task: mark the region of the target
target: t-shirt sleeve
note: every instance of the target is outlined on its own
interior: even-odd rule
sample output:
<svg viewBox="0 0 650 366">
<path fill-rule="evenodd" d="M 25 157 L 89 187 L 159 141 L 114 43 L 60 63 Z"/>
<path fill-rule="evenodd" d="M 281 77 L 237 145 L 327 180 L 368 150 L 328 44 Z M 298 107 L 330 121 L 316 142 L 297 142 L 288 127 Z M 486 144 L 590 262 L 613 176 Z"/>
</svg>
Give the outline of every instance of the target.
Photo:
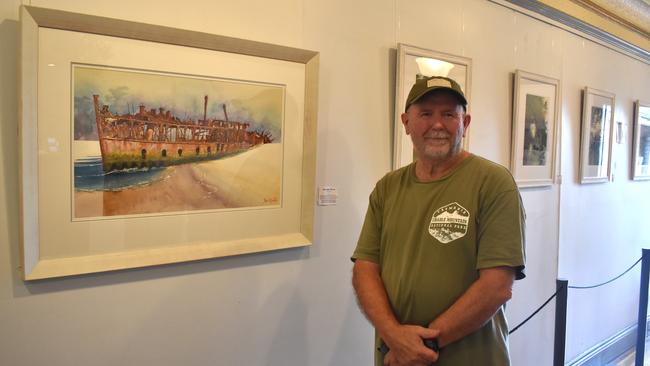
<svg viewBox="0 0 650 366">
<path fill-rule="evenodd" d="M 376 186 L 372 193 L 370 194 L 369 203 L 365 218 L 357 244 L 357 245 L 350 260 L 354 261 L 357 259 L 367 260 L 375 263 L 379 263 L 379 259 L 382 221 L 382 208 L 377 187 Z"/>
<path fill-rule="evenodd" d="M 525 278 L 525 214 L 523 204 L 519 192 L 513 182 L 512 188 L 495 195 L 482 206 L 478 224 L 478 250 L 477 269 L 489 268 L 501 266 L 509 266 L 515 270 L 515 279 L 519 280 Z"/>
</svg>

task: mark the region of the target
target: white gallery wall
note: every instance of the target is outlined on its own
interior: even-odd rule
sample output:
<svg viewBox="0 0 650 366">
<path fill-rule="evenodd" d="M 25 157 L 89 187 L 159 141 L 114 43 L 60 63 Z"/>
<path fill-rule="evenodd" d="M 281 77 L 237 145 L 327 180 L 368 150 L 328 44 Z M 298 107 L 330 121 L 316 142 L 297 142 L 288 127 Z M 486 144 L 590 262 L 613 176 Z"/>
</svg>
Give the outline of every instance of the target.
<svg viewBox="0 0 650 366">
<path fill-rule="evenodd" d="M 603 282 L 623 272 L 641 257 L 641 248 L 650 248 L 649 213 L 647 209 L 650 204 L 650 181 L 631 181 L 630 177 L 633 107 L 636 99 L 647 100 L 650 96 L 650 66 L 631 61 L 625 57 L 575 37 L 567 37 L 566 48 L 573 51 L 570 57 L 564 57 L 564 125 L 562 171 L 564 177 L 561 192 L 560 257 L 559 274 L 570 281 L 570 285 L 589 285 Z M 588 290 L 569 290 L 567 342 L 568 356 L 574 355 L 631 325 L 636 323 L 638 303 L 640 264 L 622 278 L 606 286 Z M 606 184 L 579 185 L 578 149 L 580 136 L 579 123 L 581 116 L 579 90 L 586 86 L 616 93 L 614 120 L 624 123 L 624 144 L 614 145 L 613 166 L 614 182 Z"/>
<path fill-rule="evenodd" d="M 527 213 L 527 279 L 518 282 L 508 312 L 511 328 L 522 320 L 555 291 L 555 280 L 559 275 L 578 285 L 599 282 L 621 272 L 640 257 L 640 247 L 650 247 L 647 209 L 650 205 L 650 182 L 629 181 L 632 102 L 637 99 L 650 100 L 650 66 L 558 28 L 486 0 L 436 1 L 429 0 L 333 1 L 299 0 L 226 2 L 201 0 L 157 1 L 4 0 L 0 2 L 0 266 L 0 365 L 9 365 L 319 365 L 371 365 L 372 330 L 358 310 L 350 284 L 351 255 L 366 208 L 367 197 L 376 180 L 391 168 L 395 49 L 399 42 L 473 59 L 470 150 L 504 165 L 509 165 L 513 73 L 517 68 L 562 80 L 561 185 L 522 191 Z M 313 247 L 148 268 L 27 283 L 20 280 L 18 231 L 17 90 L 18 11 L 20 3 L 200 31 L 320 51 L 320 73 L 316 184 L 337 186 L 340 200 L 337 206 L 315 208 L 315 242 Z M 596 290 L 569 293 L 567 361 L 636 322 L 638 268 L 612 285 Z M 615 119 L 627 125 L 624 145 L 615 146 L 615 182 L 588 186 L 577 184 L 581 91 L 586 85 L 616 93 Z M 514 365 L 551 365 L 554 306 L 550 306 L 510 337 Z"/>
</svg>

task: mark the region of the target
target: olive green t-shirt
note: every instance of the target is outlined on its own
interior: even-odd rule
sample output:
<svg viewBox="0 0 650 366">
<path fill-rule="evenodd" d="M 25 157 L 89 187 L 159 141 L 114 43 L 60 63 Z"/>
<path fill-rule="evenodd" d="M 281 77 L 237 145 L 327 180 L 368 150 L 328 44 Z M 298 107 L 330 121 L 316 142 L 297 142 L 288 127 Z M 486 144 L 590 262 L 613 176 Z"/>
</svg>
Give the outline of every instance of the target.
<svg viewBox="0 0 650 366">
<path fill-rule="evenodd" d="M 478 277 L 478 269 L 502 266 L 514 267 L 517 279 L 524 278 L 524 209 L 517 187 L 511 175 L 504 167 L 475 155 L 470 155 L 449 174 L 433 182 L 419 182 L 415 174 L 415 164 L 390 172 L 379 181 L 371 194 L 365 221 L 352 259 L 366 260 L 379 264 L 382 279 L 395 315 L 400 323 L 426 326 L 449 307 Z M 452 365 L 456 366 L 469 365 L 498 366 L 509 365 L 507 338 L 507 325 L 502 306 L 492 319 L 477 331 L 441 349 L 438 366 Z M 375 351 L 376 365 L 383 365 L 381 353 Z"/>
</svg>

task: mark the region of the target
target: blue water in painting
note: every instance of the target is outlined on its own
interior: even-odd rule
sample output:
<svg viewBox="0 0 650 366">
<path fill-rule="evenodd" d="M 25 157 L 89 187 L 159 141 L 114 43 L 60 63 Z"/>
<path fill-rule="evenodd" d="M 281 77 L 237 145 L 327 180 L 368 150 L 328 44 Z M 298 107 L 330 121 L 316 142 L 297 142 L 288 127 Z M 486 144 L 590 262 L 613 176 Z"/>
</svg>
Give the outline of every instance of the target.
<svg viewBox="0 0 650 366">
<path fill-rule="evenodd" d="M 111 191 L 140 186 L 149 184 L 160 179 L 160 175 L 165 169 L 164 167 L 146 168 L 136 168 L 105 173 L 102 168 L 102 162 L 101 157 L 74 160 L 74 186 L 76 191 Z"/>
</svg>

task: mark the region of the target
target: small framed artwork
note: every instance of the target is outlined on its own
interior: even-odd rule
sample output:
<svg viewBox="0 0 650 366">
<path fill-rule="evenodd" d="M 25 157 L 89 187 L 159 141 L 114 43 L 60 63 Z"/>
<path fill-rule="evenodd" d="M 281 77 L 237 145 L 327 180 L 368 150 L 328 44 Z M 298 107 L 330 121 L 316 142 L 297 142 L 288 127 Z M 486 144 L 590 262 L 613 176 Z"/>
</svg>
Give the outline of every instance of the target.
<svg viewBox="0 0 650 366">
<path fill-rule="evenodd" d="M 198 260 L 312 245 L 313 229 L 318 63 L 318 52 L 193 31 L 28 6 L 21 7 L 21 97 L 20 150 L 22 273 L 26 281 Z"/>
<path fill-rule="evenodd" d="M 519 187 L 539 187 L 552 185 L 554 181 L 555 164 L 556 138 L 559 118 L 560 82 L 556 79 L 523 71 L 519 70 L 515 72 L 513 110 L 513 124 L 511 158 L 511 171 Z"/>
<path fill-rule="evenodd" d="M 623 128 L 623 122 L 619 121 L 617 121 L 615 127 L 616 125 L 616 134 L 615 132 L 616 140 L 616 144 L 623 144 L 623 133 L 624 135 Z"/>
<path fill-rule="evenodd" d="M 633 180 L 650 180 L 650 103 L 639 101 L 637 101 L 635 107 L 635 115 L 633 141 L 632 177 Z"/>
<path fill-rule="evenodd" d="M 448 77 L 458 82 L 464 92 L 469 105 L 471 106 L 470 96 L 471 76 L 471 59 L 416 47 L 403 44 L 398 44 L 396 87 L 393 162 L 393 169 L 397 169 L 414 162 L 413 146 L 409 136 L 405 132 L 401 119 L 401 115 L 404 111 L 407 96 L 412 86 L 418 79 L 433 76 L 443 76 Z M 467 149 L 469 140 L 466 136 L 463 142 L 463 147 Z"/>
<path fill-rule="evenodd" d="M 611 176 L 611 168 L 612 136 L 614 120 L 614 112 L 615 95 L 611 93 L 604 91 L 586 87 L 583 92 L 583 103 L 581 133 L 580 144 L 580 183 L 600 183 L 609 181 Z"/>
</svg>

